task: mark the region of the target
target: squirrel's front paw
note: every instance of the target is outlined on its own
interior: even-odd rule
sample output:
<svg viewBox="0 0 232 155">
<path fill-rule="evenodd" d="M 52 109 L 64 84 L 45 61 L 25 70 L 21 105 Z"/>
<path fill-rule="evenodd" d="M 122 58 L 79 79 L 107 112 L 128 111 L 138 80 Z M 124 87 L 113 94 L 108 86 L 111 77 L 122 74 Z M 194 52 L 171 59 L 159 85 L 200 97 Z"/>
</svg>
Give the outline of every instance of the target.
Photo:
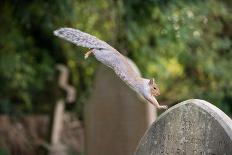
<svg viewBox="0 0 232 155">
<path fill-rule="evenodd" d="M 86 52 L 84 56 L 85 60 L 86 59 L 92 54 L 92 50 L 91 50 L 87 52 Z"/>
<path fill-rule="evenodd" d="M 156 108 L 160 109 L 167 109 L 169 107 L 167 105 L 163 105 Z"/>
</svg>

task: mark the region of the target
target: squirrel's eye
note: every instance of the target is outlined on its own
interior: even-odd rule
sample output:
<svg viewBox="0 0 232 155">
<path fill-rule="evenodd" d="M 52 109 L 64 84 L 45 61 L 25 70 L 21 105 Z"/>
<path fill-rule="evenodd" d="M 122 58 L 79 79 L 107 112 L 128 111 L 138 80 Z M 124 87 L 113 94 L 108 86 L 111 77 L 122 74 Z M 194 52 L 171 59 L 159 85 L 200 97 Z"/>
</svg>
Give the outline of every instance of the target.
<svg viewBox="0 0 232 155">
<path fill-rule="evenodd" d="M 153 87 L 153 89 L 156 89 L 156 87 Z"/>
</svg>

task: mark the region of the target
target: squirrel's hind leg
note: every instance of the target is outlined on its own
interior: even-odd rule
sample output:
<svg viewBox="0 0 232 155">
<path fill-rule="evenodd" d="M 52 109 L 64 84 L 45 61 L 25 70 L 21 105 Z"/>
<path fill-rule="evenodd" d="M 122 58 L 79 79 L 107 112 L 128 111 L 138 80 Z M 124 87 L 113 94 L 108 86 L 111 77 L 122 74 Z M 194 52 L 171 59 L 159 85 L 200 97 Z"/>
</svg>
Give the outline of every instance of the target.
<svg viewBox="0 0 232 155">
<path fill-rule="evenodd" d="M 91 49 L 90 51 L 86 52 L 84 56 L 85 60 L 86 59 L 91 55 L 92 55 L 92 51 L 93 52 Z"/>
</svg>

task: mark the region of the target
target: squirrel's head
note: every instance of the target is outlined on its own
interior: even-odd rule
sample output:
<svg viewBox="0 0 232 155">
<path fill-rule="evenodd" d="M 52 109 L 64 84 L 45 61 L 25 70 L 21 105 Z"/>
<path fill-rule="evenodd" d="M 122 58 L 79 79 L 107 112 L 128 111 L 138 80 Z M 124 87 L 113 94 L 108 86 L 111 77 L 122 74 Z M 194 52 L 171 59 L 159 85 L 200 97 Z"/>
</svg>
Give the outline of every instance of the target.
<svg viewBox="0 0 232 155">
<path fill-rule="evenodd" d="M 160 95 L 160 91 L 156 83 L 155 84 L 155 79 L 153 78 L 151 79 L 150 79 L 148 83 L 148 87 L 152 96 L 159 96 Z"/>
</svg>

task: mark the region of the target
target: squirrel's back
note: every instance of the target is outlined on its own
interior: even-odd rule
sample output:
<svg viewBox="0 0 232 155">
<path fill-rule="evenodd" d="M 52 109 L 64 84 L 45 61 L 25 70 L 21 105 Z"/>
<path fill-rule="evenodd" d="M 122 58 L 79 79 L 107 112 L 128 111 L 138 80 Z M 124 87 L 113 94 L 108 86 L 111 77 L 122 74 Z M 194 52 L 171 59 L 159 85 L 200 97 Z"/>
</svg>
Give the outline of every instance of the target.
<svg viewBox="0 0 232 155">
<path fill-rule="evenodd" d="M 70 28 L 61 28 L 53 32 L 55 35 L 61 38 L 71 42 L 78 46 L 86 47 L 92 49 L 91 52 L 95 56 L 97 60 L 101 62 L 107 66 L 113 69 L 118 76 L 125 82 L 135 90 L 138 92 L 140 86 L 143 81 L 141 79 L 140 74 L 136 71 L 135 71 L 133 67 L 126 57 L 121 54 L 115 49 L 105 42 L 101 40 L 96 37 L 76 29 Z"/>
<path fill-rule="evenodd" d="M 55 35 L 61 38 L 71 42 L 78 46 L 79 46 L 96 49 L 108 49 L 113 48 L 105 42 L 101 40 L 96 37 L 81 31 L 76 29 L 70 28 L 61 28 L 55 31 L 54 32 Z"/>
</svg>

